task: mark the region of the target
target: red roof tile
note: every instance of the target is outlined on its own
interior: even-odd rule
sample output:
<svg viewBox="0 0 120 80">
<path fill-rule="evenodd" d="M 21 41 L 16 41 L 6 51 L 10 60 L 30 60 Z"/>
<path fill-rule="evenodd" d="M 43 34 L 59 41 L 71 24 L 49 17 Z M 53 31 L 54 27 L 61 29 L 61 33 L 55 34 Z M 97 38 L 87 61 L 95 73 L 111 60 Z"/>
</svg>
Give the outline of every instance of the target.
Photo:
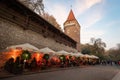
<svg viewBox="0 0 120 80">
<path fill-rule="evenodd" d="M 76 19 L 73 13 L 72 8 L 67 19 L 67 21 L 73 20 L 77 20 Z"/>
</svg>

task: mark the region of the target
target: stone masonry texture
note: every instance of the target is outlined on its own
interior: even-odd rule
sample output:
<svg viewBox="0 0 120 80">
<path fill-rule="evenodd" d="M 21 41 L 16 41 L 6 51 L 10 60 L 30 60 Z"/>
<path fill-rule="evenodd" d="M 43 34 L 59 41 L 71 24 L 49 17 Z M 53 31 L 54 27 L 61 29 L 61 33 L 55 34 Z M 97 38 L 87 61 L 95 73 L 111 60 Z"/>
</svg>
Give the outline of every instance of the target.
<svg viewBox="0 0 120 80">
<path fill-rule="evenodd" d="M 76 49 L 74 49 L 71 47 L 66 46 L 63 44 L 58 43 L 53 39 L 48 37 L 48 38 L 43 37 L 42 35 L 33 31 L 29 30 L 24 30 L 23 28 L 16 24 L 1 18 L 0 19 L 0 51 L 1 51 L 7 48 L 8 46 L 21 44 L 28 43 L 29 43 L 40 49 L 41 48 L 48 47 L 56 51 L 63 50 L 69 51 L 69 52 L 73 51 L 71 52 L 76 52 Z"/>
</svg>

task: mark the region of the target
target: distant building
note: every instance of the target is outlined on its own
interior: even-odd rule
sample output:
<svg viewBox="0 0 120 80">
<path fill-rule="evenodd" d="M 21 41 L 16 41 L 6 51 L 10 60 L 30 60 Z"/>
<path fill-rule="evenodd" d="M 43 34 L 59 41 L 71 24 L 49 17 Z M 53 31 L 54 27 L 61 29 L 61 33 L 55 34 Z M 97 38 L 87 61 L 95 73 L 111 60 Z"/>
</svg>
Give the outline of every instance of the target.
<svg viewBox="0 0 120 80">
<path fill-rule="evenodd" d="M 65 34 L 66 34 L 70 37 L 77 42 L 77 46 L 76 47 L 79 52 L 80 50 L 80 26 L 73 13 L 72 9 L 71 9 L 67 19 L 64 23 L 64 28 Z"/>
</svg>

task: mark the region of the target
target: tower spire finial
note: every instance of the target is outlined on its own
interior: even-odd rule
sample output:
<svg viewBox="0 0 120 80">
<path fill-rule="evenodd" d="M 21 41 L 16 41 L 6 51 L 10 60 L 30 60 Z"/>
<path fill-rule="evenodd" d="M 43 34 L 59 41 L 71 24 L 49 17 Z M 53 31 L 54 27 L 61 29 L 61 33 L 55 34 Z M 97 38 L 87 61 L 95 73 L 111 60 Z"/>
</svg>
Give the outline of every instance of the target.
<svg viewBox="0 0 120 80">
<path fill-rule="evenodd" d="M 73 5 L 72 7 L 72 0 L 69 0 L 70 9 L 72 9 Z"/>
<path fill-rule="evenodd" d="M 72 8 L 72 3 L 70 6 L 71 10 Z"/>
</svg>

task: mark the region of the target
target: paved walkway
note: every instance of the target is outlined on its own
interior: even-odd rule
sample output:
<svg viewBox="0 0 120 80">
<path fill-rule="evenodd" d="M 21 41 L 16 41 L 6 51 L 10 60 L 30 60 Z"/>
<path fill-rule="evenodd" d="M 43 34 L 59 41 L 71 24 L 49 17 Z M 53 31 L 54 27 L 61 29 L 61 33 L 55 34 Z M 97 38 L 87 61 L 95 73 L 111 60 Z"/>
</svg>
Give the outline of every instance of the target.
<svg viewBox="0 0 120 80">
<path fill-rule="evenodd" d="M 54 68 L 43 70 L 35 71 L 31 72 L 33 71 L 27 71 L 22 74 L 23 75 L 27 75 L 40 73 L 51 72 L 62 70 L 74 69 L 79 68 L 83 68 L 84 67 L 84 68 L 88 66 L 80 66 L 82 67 L 74 67 L 60 68 Z M 16 75 L 9 73 L 6 71 L 0 71 L 0 79 L 12 77 L 15 77 Z M 16 76 L 21 76 L 19 75 L 18 75 Z"/>
<path fill-rule="evenodd" d="M 120 80 L 120 71 L 111 79 L 114 80 Z"/>
<path fill-rule="evenodd" d="M 28 80 L 26 79 L 31 80 L 120 80 L 120 76 L 119 78 L 120 73 L 120 69 L 116 68 L 118 67 L 110 66 L 87 66 L 89 67 L 70 68 L 54 69 L 50 70 L 42 71 L 38 73 L 35 72 L 34 74 L 32 73 L 29 75 L 24 75 L 16 76 L 7 78 L 3 78 L 0 80 L 19 80 L 17 79 L 22 80 Z M 25 73 L 28 74 L 30 73 Z"/>
</svg>

